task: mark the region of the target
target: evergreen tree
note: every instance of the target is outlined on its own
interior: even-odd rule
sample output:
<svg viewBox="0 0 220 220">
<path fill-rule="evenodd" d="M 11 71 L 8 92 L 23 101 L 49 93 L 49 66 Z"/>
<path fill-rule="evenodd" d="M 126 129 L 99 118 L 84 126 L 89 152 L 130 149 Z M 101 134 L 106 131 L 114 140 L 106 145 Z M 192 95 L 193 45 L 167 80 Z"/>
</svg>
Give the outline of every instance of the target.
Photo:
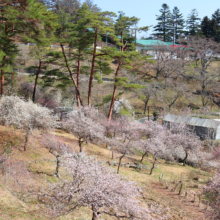
<svg viewBox="0 0 220 220">
<path fill-rule="evenodd" d="M 206 38 L 210 38 L 212 34 L 211 31 L 211 23 L 210 19 L 206 16 L 205 16 L 202 21 L 201 24 L 201 29 L 202 33 Z"/>
<path fill-rule="evenodd" d="M 71 16 L 75 14 L 79 8 L 80 6 L 80 1 L 78 0 L 37 0 L 37 1 L 46 5 L 49 9 L 58 14 L 60 11 L 64 11 L 66 13 L 70 14 Z"/>
<path fill-rule="evenodd" d="M 131 51 L 119 51 L 115 48 L 111 48 L 107 47 L 103 49 L 102 52 L 108 54 L 108 56 L 116 60 L 117 62 L 117 68 L 115 72 L 115 82 L 112 96 L 108 96 L 108 102 L 111 97 L 110 111 L 109 109 L 109 112 L 108 117 L 109 121 L 111 120 L 113 111 L 114 103 L 116 99 L 117 94 L 117 88 L 119 87 L 127 90 L 130 89 L 140 89 L 144 87 L 138 84 L 134 84 L 130 83 L 129 79 L 125 77 L 120 77 L 120 72 L 122 68 L 128 69 L 128 70 L 132 69 L 131 63 L 140 56 L 139 52 Z"/>
<path fill-rule="evenodd" d="M 71 15 L 62 11 L 58 11 L 60 27 L 57 32 L 57 40 L 60 44 L 62 50 L 62 54 L 65 66 L 76 90 L 76 95 L 78 103 L 78 106 L 83 105 L 83 102 L 80 93 L 80 73 L 86 73 L 90 70 L 88 66 L 82 66 L 82 61 L 91 57 L 92 59 L 91 63 L 89 84 L 88 95 L 88 104 L 91 105 L 92 82 L 94 77 L 100 76 L 100 71 L 103 71 L 103 73 L 109 72 L 108 66 L 101 57 L 107 54 L 103 54 L 98 51 L 97 50 L 98 41 L 101 41 L 101 36 L 108 34 L 109 38 L 114 36 L 114 30 L 113 26 L 112 17 L 116 14 L 109 12 L 94 12 L 90 9 L 85 2 L 76 13 L 73 17 Z M 63 65 L 57 63 L 60 63 L 60 54 L 54 53 L 54 60 L 56 60 L 57 65 Z M 69 46 L 69 52 L 65 49 L 65 45 Z M 59 73 L 60 74 L 58 70 L 54 71 L 55 74 Z M 76 73 L 77 77 L 75 79 L 74 74 Z M 49 74 L 53 74 L 51 70 Z"/>
<path fill-rule="evenodd" d="M 58 37 L 57 41 L 61 43 L 60 44 L 62 50 L 62 54 L 65 62 L 64 62 L 67 69 L 70 77 L 76 90 L 76 97 L 79 108 L 83 103 L 80 93 L 80 75 L 82 71 L 81 61 L 84 61 L 85 56 L 88 52 L 88 48 L 92 45 L 93 39 L 93 32 L 88 31 L 89 25 L 89 20 L 85 19 L 85 15 L 90 12 L 89 11 L 87 4 L 83 4 L 73 17 L 63 11 L 59 11 L 59 19 L 60 27 L 58 31 Z M 64 49 L 64 45 L 68 45 L 69 49 L 69 53 Z M 76 80 L 73 75 L 75 72 L 77 75 Z"/>
<path fill-rule="evenodd" d="M 215 19 L 220 27 L 220 9 L 217 9 L 212 15 L 212 19 Z"/>
<path fill-rule="evenodd" d="M 191 10 L 191 13 L 188 15 L 186 23 L 187 25 L 188 30 L 187 34 L 193 36 L 198 35 L 199 31 L 199 21 L 202 20 L 198 17 L 198 13 L 196 9 Z"/>
<path fill-rule="evenodd" d="M 211 28 L 212 36 L 216 42 L 220 42 L 220 9 L 217 9 L 214 13 L 213 15 L 212 13 Z"/>
<path fill-rule="evenodd" d="M 211 33 L 211 37 L 217 42 L 220 42 L 220 27 L 217 22 L 216 19 L 212 19 L 211 21 L 211 25 L 210 29 Z"/>
<path fill-rule="evenodd" d="M 124 15 L 126 14 L 121 11 L 119 11 L 119 15 L 116 21 L 115 26 L 115 34 L 121 38 L 121 46 L 120 50 L 122 51 L 126 48 L 125 47 L 131 50 L 135 50 L 135 45 L 132 43 L 136 40 L 131 34 L 130 35 L 131 27 L 136 25 L 138 23 L 139 19 L 133 16 L 134 17 L 129 17 Z M 145 27 L 146 28 L 145 26 L 143 29 L 143 31 Z"/>
<path fill-rule="evenodd" d="M 93 38 L 93 48 L 91 51 L 92 58 L 90 75 L 88 93 L 88 105 L 91 106 L 92 83 L 95 75 L 95 66 L 98 56 L 99 58 L 102 56 L 107 54 L 100 53 L 97 49 L 98 41 L 100 41 L 102 35 L 106 35 L 108 32 L 108 36 L 114 38 L 117 42 L 117 40 L 114 34 L 113 17 L 115 17 L 115 13 L 106 11 L 102 12 L 95 12 L 89 11 L 85 14 L 83 19 L 87 20 L 88 24 L 87 24 L 91 31 Z"/>
<path fill-rule="evenodd" d="M 165 41 L 171 41 L 171 35 L 172 37 L 171 28 L 172 24 L 171 22 L 172 18 L 171 17 L 171 13 L 168 5 L 167 4 L 163 4 L 161 9 L 160 10 L 161 15 L 157 15 L 156 21 L 157 19 L 158 23 L 155 27 L 154 25 L 154 31 L 156 32 L 157 36 L 162 38 L 164 42 Z"/>
<path fill-rule="evenodd" d="M 37 37 L 34 33 L 36 32 L 34 32 L 30 35 L 24 37 L 25 41 L 30 43 L 31 42 L 36 44 L 36 47 L 33 47 L 31 53 L 32 51 L 32 54 L 38 62 L 37 71 L 35 75 L 35 80 L 33 93 L 32 97 L 32 101 L 35 102 L 36 89 L 37 87 L 38 80 L 43 64 L 47 63 L 46 58 L 46 54 L 48 51 L 52 42 L 54 41 L 54 32 L 59 24 L 55 21 L 57 21 L 57 17 L 52 11 L 48 10 L 47 9 L 43 4 L 38 4 L 38 9 L 37 14 L 38 12 L 38 18 L 41 22 L 41 26 L 38 30 L 38 34 Z"/>
<path fill-rule="evenodd" d="M 88 6 L 89 10 L 93 11 L 94 12 L 98 12 L 102 10 L 95 4 L 94 4 L 92 0 L 85 0 L 85 4 Z"/>
<path fill-rule="evenodd" d="M 13 73 L 13 67 L 15 58 L 19 51 L 18 52 L 17 46 L 14 42 L 15 36 L 18 40 L 22 41 L 29 37 L 30 39 L 34 33 L 36 40 L 38 37 L 40 32 L 41 26 L 41 20 L 42 16 L 39 10 L 39 4 L 34 0 L 18 0 L 15 2 L 6 0 L 2 0 L 0 4 L 0 48 L 1 54 L 4 54 L 3 58 L 0 60 L 1 82 L 1 96 L 4 92 L 5 76 Z"/>
<path fill-rule="evenodd" d="M 177 7 L 174 7 L 172 15 L 172 21 L 173 25 L 171 31 L 172 29 L 173 37 L 173 41 L 175 44 L 182 35 L 183 35 L 184 31 L 184 24 L 185 22 L 183 18 L 183 15 L 182 15 Z"/>
</svg>

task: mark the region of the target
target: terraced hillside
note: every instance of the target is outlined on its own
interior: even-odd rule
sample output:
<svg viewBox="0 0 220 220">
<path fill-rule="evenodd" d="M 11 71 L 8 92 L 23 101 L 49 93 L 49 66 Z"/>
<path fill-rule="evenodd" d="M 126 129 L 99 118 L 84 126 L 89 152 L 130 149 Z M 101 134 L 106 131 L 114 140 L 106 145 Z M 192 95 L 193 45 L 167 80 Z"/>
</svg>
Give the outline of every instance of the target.
<svg viewBox="0 0 220 220">
<path fill-rule="evenodd" d="M 164 209 L 162 213 L 157 213 L 157 220 L 165 214 L 169 219 L 182 220 L 202 220 L 205 212 L 208 212 L 207 207 L 207 202 L 202 196 L 200 206 L 199 203 L 199 196 L 200 188 L 209 180 L 210 176 L 207 172 L 194 168 L 188 166 L 184 167 L 180 164 L 172 163 L 165 163 L 165 160 L 160 159 L 153 175 L 149 175 L 149 168 L 151 167 L 153 159 L 149 156 L 146 162 L 140 163 L 141 156 L 141 152 L 136 152 L 136 154 L 123 159 L 123 163 L 132 163 L 137 162 L 141 164 L 146 165 L 146 169 L 138 169 L 126 167 L 121 167 L 120 173 L 127 178 L 136 182 L 142 187 L 144 196 L 142 203 L 148 205 L 157 203 Z M 7 151 L 11 160 L 18 160 L 26 164 L 31 175 L 31 179 L 25 179 L 24 183 L 34 191 L 58 180 L 53 176 L 55 171 L 55 158 L 44 146 L 41 140 L 41 133 L 36 133 L 31 136 L 27 152 L 23 152 L 24 134 L 22 131 L 9 127 L 0 126 L 0 144 L 1 152 Z M 1 203 L 0 210 L 0 219 L 26 219 L 28 220 L 33 219 L 37 220 L 50 219 L 46 208 L 34 197 L 29 198 L 25 195 L 15 193 L 20 189 L 18 184 L 11 185 L 11 180 L 4 172 L 0 172 L 0 199 Z M 98 146 L 94 144 L 89 144 L 84 147 L 84 151 L 90 155 L 95 155 L 100 162 L 104 163 L 108 166 L 107 162 L 112 160 L 110 151 L 104 146 Z M 67 219 L 84 220 L 91 219 L 92 213 L 87 208 L 80 208 L 65 216 L 61 216 L 57 219 Z M 61 130 L 58 130 L 52 134 L 58 137 L 78 151 L 78 147 L 75 137 Z M 178 195 L 180 188 L 180 184 L 175 188 L 181 177 L 184 185 L 180 195 Z M 102 216 L 102 218 L 107 220 L 114 219 L 114 217 Z M 119 155 L 115 155 L 114 161 L 117 162 Z M 161 183 L 158 179 L 164 174 Z M 21 181 L 23 173 L 20 173 Z M 166 184 L 170 186 L 167 190 Z M 113 165 L 112 169 L 117 168 Z"/>
</svg>

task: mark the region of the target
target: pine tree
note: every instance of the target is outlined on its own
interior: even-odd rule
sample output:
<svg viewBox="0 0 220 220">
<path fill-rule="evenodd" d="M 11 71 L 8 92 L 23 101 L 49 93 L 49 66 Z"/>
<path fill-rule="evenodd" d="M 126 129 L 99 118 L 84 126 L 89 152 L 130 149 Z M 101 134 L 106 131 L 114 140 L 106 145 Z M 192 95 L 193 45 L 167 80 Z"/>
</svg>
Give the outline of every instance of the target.
<svg viewBox="0 0 220 220">
<path fill-rule="evenodd" d="M 220 27 L 215 19 L 212 19 L 211 21 L 211 25 L 210 29 L 211 33 L 211 37 L 217 42 L 220 42 Z"/>
<path fill-rule="evenodd" d="M 135 50 L 134 44 L 133 43 L 136 39 L 130 33 L 132 26 L 134 26 L 138 23 L 139 19 L 133 16 L 134 17 L 129 17 L 124 15 L 126 14 L 121 11 L 119 11 L 119 15 L 116 21 L 115 26 L 115 34 L 121 38 L 121 46 L 120 50 L 122 51 L 126 48 L 125 47 L 131 50 Z M 144 30 L 148 27 L 143 27 L 143 31 Z"/>
<path fill-rule="evenodd" d="M 97 51 L 97 43 L 101 40 L 101 36 L 106 34 L 107 32 L 110 37 L 114 35 L 114 30 L 111 16 L 114 16 L 114 13 L 108 12 L 95 12 L 91 11 L 85 2 L 76 13 L 73 17 L 71 15 L 62 11 L 59 12 L 59 19 L 60 27 L 57 33 L 57 40 L 60 44 L 64 61 L 64 65 L 68 71 L 70 77 L 76 90 L 76 95 L 78 103 L 78 106 L 83 105 L 83 102 L 80 93 L 80 73 L 88 73 L 88 66 L 82 66 L 82 61 L 91 57 L 92 59 L 91 64 L 88 95 L 88 104 L 91 105 L 92 82 L 94 77 L 100 76 L 100 70 L 104 73 L 109 72 L 109 68 L 106 62 L 101 57 L 107 54 L 103 54 Z M 56 64 L 61 66 L 60 61 L 60 54 L 54 53 Z M 67 45 L 69 48 L 69 52 L 66 50 L 64 45 Z M 53 73 L 60 75 L 59 71 L 57 70 Z M 75 79 L 73 73 L 76 73 L 77 77 Z M 49 74 L 53 74 L 51 70 Z"/>
<path fill-rule="evenodd" d="M 37 16 L 41 23 L 41 24 L 40 28 L 36 31 L 38 31 L 38 35 L 36 36 L 34 31 L 31 35 L 29 32 L 29 36 L 24 36 L 25 41 L 30 43 L 31 42 L 37 44 L 35 45 L 37 46 L 32 48 L 32 53 L 33 55 L 38 61 L 37 71 L 35 76 L 34 91 L 33 89 L 32 101 L 35 102 L 35 98 L 37 85 L 39 76 L 44 63 L 47 63 L 46 58 L 46 54 L 48 51 L 52 42 L 54 39 L 54 32 L 58 26 L 57 20 L 57 16 L 51 11 L 47 9 L 42 3 L 38 4 L 38 11 L 37 9 L 38 16 Z"/>
<path fill-rule="evenodd" d="M 134 59 L 139 58 L 140 53 L 133 51 L 122 51 L 124 50 L 119 51 L 115 48 L 109 48 L 107 47 L 103 49 L 102 52 L 108 54 L 108 56 L 112 58 L 116 61 L 117 61 L 117 68 L 115 72 L 115 82 L 112 96 L 105 97 L 108 98 L 108 102 L 110 98 L 111 99 L 111 103 L 108 116 L 109 121 L 111 120 L 113 111 L 114 104 L 117 94 L 116 95 L 118 86 L 119 87 L 127 90 L 128 89 L 138 89 L 143 88 L 142 86 L 138 84 L 134 84 L 130 83 L 129 79 L 125 77 L 120 77 L 120 72 L 122 68 L 128 69 L 128 70 L 132 69 L 131 64 Z"/>
<path fill-rule="evenodd" d="M 14 43 L 14 39 L 17 38 L 17 40 L 24 41 L 25 37 L 30 36 L 34 33 L 37 39 L 39 33 L 40 21 L 40 13 L 38 13 L 38 8 L 39 4 L 34 0 L 17 0 L 16 2 L 5 0 L 0 1 L 0 50 L 4 55 L 0 61 L 1 81 L 1 96 L 4 93 L 5 75 L 9 74 L 13 72 L 13 67 L 15 58 L 19 51 L 16 44 Z"/>
<path fill-rule="evenodd" d="M 220 26 L 220 9 L 218 9 L 212 14 L 212 18 L 216 20 L 219 26 Z"/>
<path fill-rule="evenodd" d="M 89 14 L 89 9 L 87 5 L 83 4 L 73 17 L 72 16 L 62 11 L 59 12 L 60 28 L 58 32 L 58 40 L 60 43 L 64 60 L 65 61 L 65 65 L 68 70 L 71 79 L 76 90 L 76 97 L 79 108 L 83 103 L 80 93 L 80 75 L 82 71 L 83 66 L 81 66 L 81 63 L 84 59 L 88 52 L 88 48 L 90 48 L 92 44 L 93 40 L 93 32 L 88 31 L 89 25 L 89 20 L 84 18 L 88 12 Z M 68 55 L 65 49 L 64 49 L 64 45 L 68 45 L 69 49 Z M 76 80 L 73 75 L 74 73 L 78 74 Z"/>
<path fill-rule="evenodd" d="M 202 33 L 206 38 L 210 38 L 211 36 L 211 23 L 210 19 L 206 16 L 205 16 L 202 21 L 201 23 L 201 27 Z"/>
<path fill-rule="evenodd" d="M 217 9 L 214 13 L 213 15 L 212 13 L 211 28 L 212 36 L 216 42 L 220 42 L 220 9 Z"/>
<path fill-rule="evenodd" d="M 188 30 L 187 34 L 193 36 L 197 35 L 199 31 L 199 21 L 202 20 L 198 17 L 198 13 L 196 9 L 191 10 L 191 13 L 188 15 L 186 23 L 187 25 Z"/>
<path fill-rule="evenodd" d="M 59 14 L 60 11 L 62 11 L 71 15 L 71 16 L 75 15 L 75 14 L 80 7 L 80 1 L 78 0 L 38 0 L 38 2 L 45 4 L 48 8 L 57 14 Z"/>
<path fill-rule="evenodd" d="M 92 0 L 86 0 L 84 1 L 87 6 L 88 6 L 89 10 L 93 11 L 94 12 L 99 12 L 102 10 L 95 4 L 94 4 Z"/>
<path fill-rule="evenodd" d="M 171 31 L 173 34 L 173 41 L 175 44 L 182 35 L 183 35 L 184 31 L 184 24 L 185 22 L 183 18 L 183 15 L 182 15 L 177 7 L 174 7 L 172 15 L 172 20 L 173 24 L 172 31 Z"/>
<path fill-rule="evenodd" d="M 93 79 L 95 75 L 95 65 L 98 57 L 100 57 L 108 54 L 99 53 L 97 50 L 97 45 L 99 40 L 101 40 L 101 36 L 104 35 L 108 34 L 108 36 L 116 39 L 114 33 L 114 29 L 113 22 L 112 18 L 115 17 L 115 13 L 106 11 L 102 12 L 96 12 L 88 11 L 84 16 L 84 17 L 88 22 L 88 26 L 89 26 L 93 36 L 93 48 L 91 52 L 92 57 L 89 83 L 88 94 L 88 105 L 91 106 L 91 101 L 92 87 Z"/>
<path fill-rule="evenodd" d="M 156 32 L 157 36 L 162 38 L 164 42 L 165 41 L 171 41 L 171 35 L 172 37 L 171 28 L 172 25 L 171 20 L 171 13 L 168 5 L 167 4 L 163 4 L 161 9 L 160 10 L 161 15 L 157 15 L 158 24 L 155 26 L 154 27 L 154 31 Z"/>
</svg>

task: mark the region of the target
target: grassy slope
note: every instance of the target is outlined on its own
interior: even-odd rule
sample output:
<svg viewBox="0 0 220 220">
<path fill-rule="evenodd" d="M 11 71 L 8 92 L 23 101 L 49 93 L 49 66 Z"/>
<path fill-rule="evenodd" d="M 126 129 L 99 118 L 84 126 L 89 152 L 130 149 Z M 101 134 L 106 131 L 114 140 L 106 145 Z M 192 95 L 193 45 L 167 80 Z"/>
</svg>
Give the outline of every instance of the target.
<svg viewBox="0 0 220 220">
<path fill-rule="evenodd" d="M 173 163 L 166 163 L 162 160 L 159 160 L 158 166 L 151 177 L 149 174 L 149 170 L 138 170 L 122 167 L 119 172 L 127 178 L 136 182 L 143 188 L 143 192 L 146 197 L 145 205 L 154 202 L 156 202 L 168 209 L 165 213 L 170 215 L 170 219 L 187 219 L 198 220 L 202 219 L 203 214 L 204 204 L 198 207 L 198 201 L 192 204 L 193 197 L 193 193 L 198 191 L 197 187 L 203 186 L 202 185 L 209 180 L 209 174 L 191 167 L 186 166 L 186 167 Z M 27 152 L 23 152 L 21 151 L 24 140 L 24 134 L 20 131 L 7 127 L 0 126 L 0 147 L 2 148 L 6 143 L 17 147 L 12 152 L 12 157 L 28 162 L 29 171 L 40 171 L 53 175 L 55 167 L 54 158 L 43 146 L 40 142 L 41 138 L 40 134 L 38 133 L 31 137 L 29 147 Z M 7 189 L 4 181 L 0 181 L 0 200 L 1 204 L 0 209 L 0 219 L 48 219 L 37 206 L 36 201 L 25 203 L 19 200 Z M 171 184 L 169 189 L 165 189 L 165 185 L 159 184 L 158 175 L 163 173 L 165 174 L 167 182 L 179 181 L 181 173 L 184 181 L 184 188 L 181 196 L 177 195 L 177 191 L 172 193 L 171 190 L 175 184 Z M 91 155 L 96 155 L 99 161 L 110 161 L 111 159 L 108 149 L 91 144 L 86 146 L 84 150 Z M 60 217 L 60 220 L 69 219 L 86 220 L 91 218 L 91 213 L 87 208 L 82 208 L 66 216 Z M 53 133 L 61 138 L 66 142 L 70 144 L 78 151 L 78 148 L 76 140 L 73 136 L 62 131 L 58 131 Z M 42 187 L 45 183 L 45 176 L 41 174 L 34 174 L 34 187 Z M 134 162 L 140 160 L 140 153 L 137 152 L 137 155 L 133 155 L 125 158 L 123 162 Z M 54 177 L 48 176 L 46 178 L 47 183 L 56 181 Z M 151 166 L 152 159 L 150 156 L 148 160 L 143 163 Z M 189 192 L 189 197 L 185 200 L 184 195 L 186 188 Z M 103 215 L 103 219 L 113 219 Z M 192 179 L 195 177 L 199 177 L 198 181 Z M 0 179 L 3 180 L 3 176 L 0 175 Z M 116 155 L 116 162 L 119 155 Z"/>
</svg>

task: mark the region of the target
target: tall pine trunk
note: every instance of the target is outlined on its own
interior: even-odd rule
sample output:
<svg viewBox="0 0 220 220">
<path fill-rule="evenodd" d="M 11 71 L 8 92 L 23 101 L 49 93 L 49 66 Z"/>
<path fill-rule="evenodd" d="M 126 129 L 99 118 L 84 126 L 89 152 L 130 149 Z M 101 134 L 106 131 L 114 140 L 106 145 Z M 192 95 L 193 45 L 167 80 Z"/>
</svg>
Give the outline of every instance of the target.
<svg viewBox="0 0 220 220">
<path fill-rule="evenodd" d="M 111 121 L 113 109 L 115 100 L 117 87 L 116 82 L 117 84 L 117 78 L 121 67 L 122 63 L 123 62 L 119 61 L 118 67 L 115 74 L 115 83 L 113 93 L 112 99 L 109 112 L 108 119 L 110 121 Z"/>
<path fill-rule="evenodd" d="M 81 59 L 80 61 L 81 57 L 81 51 L 79 50 L 78 60 L 77 73 L 77 88 L 79 92 L 80 90 L 80 80 L 81 66 Z M 76 98 L 77 98 L 78 107 L 80 107 L 80 98 L 77 94 Z"/>
<path fill-rule="evenodd" d="M 115 74 L 115 83 L 113 93 L 112 99 L 109 112 L 108 119 L 110 121 L 111 121 L 113 109 L 115 100 L 116 93 L 117 87 L 116 82 L 117 84 L 117 78 L 122 64 L 122 60 L 121 62 L 120 60 Z M 123 52 L 123 31 L 121 31 L 121 41 L 122 45 L 121 48 L 121 52 Z"/>
<path fill-rule="evenodd" d="M 4 93 L 4 70 L 1 70 L 1 97 Z M 1 66 L 4 67 L 4 64 Z"/>
<path fill-rule="evenodd" d="M 3 96 L 4 92 L 4 85 L 5 81 L 4 74 L 4 70 L 2 69 L 1 71 L 1 96 Z M 5 35 L 7 39 L 8 37 L 9 29 L 8 25 L 5 25 Z M 5 65 L 7 57 L 5 56 L 4 55 L 2 62 L 2 67 L 3 69 L 5 66 Z"/>
<path fill-rule="evenodd" d="M 38 72 L 36 74 L 34 87 L 32 99 L 33 103 L 35 102 L 36 90 L 38 79 L 39 75 L 41 70 L 42 62 L 43 61 L 39 60 Z"/>
<path fill-rule="evenodd" d="M 64 48 L 62 43 L 60 43 L 60 44 L 62 51 L 66 66 L 69 72 L 70 77 L 75 87 L 76 91 L 76 96 L 78 101 L 78 105 L 80 108 L 81 104 L 83 107 L 83 102 L 81 98 L 79 89 L 78 88 L 76 80 L 74 79 L 72 71 L 70 69 L 67 59 Z"/>
<path fill-rule="evenodd" d="M 93 54 L 92 63 L 90 77 L 89 83 L 88 96 L 88 105 L 91 106 L 91 95 L 92 85 L 94 73 L 95 66 L 96 52 L 97 43 L 98 37 L 98 31 L 96 27 L 95 31 L 95 35 L 94 46 Z"/>
</svg>

